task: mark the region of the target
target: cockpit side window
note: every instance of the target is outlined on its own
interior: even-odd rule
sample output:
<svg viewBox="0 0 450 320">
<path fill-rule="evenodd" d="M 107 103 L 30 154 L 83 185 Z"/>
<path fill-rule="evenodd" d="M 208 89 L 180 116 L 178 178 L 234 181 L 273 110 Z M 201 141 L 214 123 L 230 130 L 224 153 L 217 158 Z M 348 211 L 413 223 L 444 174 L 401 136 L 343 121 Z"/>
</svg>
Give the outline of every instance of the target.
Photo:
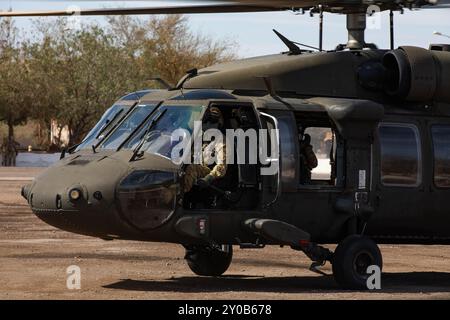
<svg viewBox="0 0 450 320">
<path fill-rule="evenodd" d="M 117 149 L 143 122 L 155 109 L 157 107 L 154 105 L 137 105 L 134 109 L 126 118 L 110 135 L 106 140 L 101 143 L 100 148 L 109 149 Z"/>
</svg>

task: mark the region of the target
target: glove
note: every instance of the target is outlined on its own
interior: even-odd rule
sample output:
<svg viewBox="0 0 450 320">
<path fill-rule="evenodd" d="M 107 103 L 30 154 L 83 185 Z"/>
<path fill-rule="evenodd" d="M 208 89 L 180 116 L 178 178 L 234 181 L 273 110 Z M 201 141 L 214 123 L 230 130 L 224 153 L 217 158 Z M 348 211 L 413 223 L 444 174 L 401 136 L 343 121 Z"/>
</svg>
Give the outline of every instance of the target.
<svg viewBox="0 0 450 320">
<path fill-rule="evenodd" d="M 204 189 L 208 188 L 213 181 L 215 179 L 210 175 L 208 175 L 205 177 L 197 180 L 197 184 L 200 188 Z"/>
</svg>

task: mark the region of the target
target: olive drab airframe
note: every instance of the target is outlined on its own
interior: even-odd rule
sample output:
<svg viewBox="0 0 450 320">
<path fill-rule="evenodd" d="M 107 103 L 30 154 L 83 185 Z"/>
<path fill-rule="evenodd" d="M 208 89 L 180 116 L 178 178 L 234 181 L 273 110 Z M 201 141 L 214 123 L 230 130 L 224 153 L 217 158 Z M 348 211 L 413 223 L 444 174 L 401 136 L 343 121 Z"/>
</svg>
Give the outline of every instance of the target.
<svg viewBox="0 0 450 320">
<path fill-rule="evenodd" d="M 262 248 L 267 245 L 283 245 L 302 252 L 312 260 L 311 270 L 316 271 L 327 262 L 332 262 L 334 276 L 341 287 L 365 289 L 368 267 L 374 265 L 382 269 L 382 255 L 376 243 L 450 244 L 450 238 L 450 119 L 450 53 L 448 45 L 432 45 L 429 49 L 407 46 L 394 48 L 393 21 L 391 13 L 391 49 L 380 49 L 364 40 L 367 6 L 365 1 L 231 1 L 219 4 L 131 9 L 81 10 L 82 15 L 276 11 L 281 10 L 310 11 L 321 15 L 321 27 L 324 12 L 346 14 L 349 42 L 329 51 L 322 49 L 322 31 L 318 51 L 307 50 L 276 32 L 289 51 L 281 54 L 247 59 L 190 71 L 172 89 L 143 92 L 121 99 L 110 109 L 79 146 L 67 150 L 60 161 L 45 171 L 21 191 L 34 213 L 44 221 L 61 229 L 106 240 L 121 239 L 178 243 L 186 247 L 186 260 L 193 273 L 205 276 L 221 276 L 232 262 L 233 244 L 244 248 Z M 224 119 L 221 135 L 230 132 L 275 132 L 253 141 L 246 140 L 240 145 L 243 155 L 236 155 L 240 143 L 227 144 L 226 153 L 235 155 L 226 164 L 226 174 L 204 188 L 198 185 L 185 189 L 187 163 L 173 161 L 174 137 L 170 134 L 179 128 L 190 143 L 200 136 L 195 123 L 205 123 L 210 108 L 219 109 Z M 402 10 L 406 7 L 422 8 L 433 7 L 430 3 L 384 0 L 377 3 L 380 10 Z M 67 15 L 67 12 L 1 12 L 0 16 L 40 16 Z M 251 162 L 250 158 L 264 149 L 271 151 L 265 161 Z M 309 161 L 301 161 L 306 136 Z M 190 152 L 193 142 L 180 154 L 187 160 Z M 435 7 L 448 8 L 448 1 L 442 0 Z M 330 243 L 339 244 L 334 252 L 325 247 Z M 269 167 L 277 169 L 267 175 Z"/>
</svg>

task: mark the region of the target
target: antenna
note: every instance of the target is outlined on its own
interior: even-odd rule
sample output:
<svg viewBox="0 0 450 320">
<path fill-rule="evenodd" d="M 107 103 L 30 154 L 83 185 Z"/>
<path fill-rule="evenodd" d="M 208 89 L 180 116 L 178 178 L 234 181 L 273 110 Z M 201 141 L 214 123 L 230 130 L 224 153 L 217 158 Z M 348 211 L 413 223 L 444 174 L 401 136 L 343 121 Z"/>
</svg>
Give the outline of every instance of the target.
<svg viewBox="0 0 450 320">
<path fill-rule="evenodd" d="M 434 31 L 433 34 L 434 35 L 440 36 L 448 38 L 450 38 L 450 36 L 446 34 L 444 34 L 438 31 Z"/>
<path fill-rule="evenodd" d="M 273 30 L 276 34 L 286 45 L 290 49 L 290 53 L 293 54 L 297 55 L 302 53 L 304 51 L 298 46 L 302 46 L 310 49 L 322 51 L 318 48 L 313 46 L 311 46 L 290 40 L 285 37 L 280 33 L 274 29 Z"/>
<path fill-rule="evenodd" d="M 147 80 L 149 81 L 154 81 L 162 85 L 164 88 L 169 90 L 173 88 L 174 87 L 170 85 L 170 84 L 160 77 L 152 77 Z"/>
<path fill-rule="evenodd" d="M 274 28 L 273 31 L 289 49 L 291 54 L 293 54 L 298 55 L 302 53 L 302 50 L 292 41 L 288 39 L 276 30 Z"/>
<path fill-rule="evenodd" d="M 323 25 L 324 21 L 323 6 L 321 5 L 319 5 L 319 12 L 320 10 L 319 19 L 319 51 L 323 51 Z"/>
<path fill-rule="evenodd" d="M 186 74 L 179 82 L 176 86 L 176 87 L 174 88 L 178 90 L 183 89 L 183 85 L 190 79 L 197 76 L 198 74 L 198 69 L 196 68 L 189 70 L 186 73 Z"/>
<path fill-rule="evenodd" d="M 394 40 L 394 14 L 392 10 L 390 10 L 390 43 L 391 50 L 394 50 L 395 45 Z"/>
</svg>

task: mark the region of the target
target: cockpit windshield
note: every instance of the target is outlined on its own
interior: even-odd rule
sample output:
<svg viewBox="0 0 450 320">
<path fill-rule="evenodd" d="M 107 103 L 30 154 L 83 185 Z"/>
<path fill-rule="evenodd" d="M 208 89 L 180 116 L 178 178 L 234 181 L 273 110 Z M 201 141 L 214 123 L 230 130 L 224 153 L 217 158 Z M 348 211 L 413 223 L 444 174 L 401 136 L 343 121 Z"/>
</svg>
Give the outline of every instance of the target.
<svg viewBox="0 0 450 320">
<path fill-rule="evenodd" d="M 113 131 L 111 135 L 104 140 L 98 148 L 111 149 L 116 149 L 133 133 L 154 110 L 157 107 L 154 105 L 137 105 L 130 113 L 124 121 Z"/>
<path fill-rule="evenodd" d="M 114 125 L 120 121 L 131 107 L 132 106 L 120 105 L 114 105 L 107 110 L 103 115 L 98 123 L 94 127 L 86 136 L 82 143 L 77 147 L 76 151 L 83 149 L 89 148 L 94 145 L 99 141 L 111 130 Z"/>
<path fill-rule="evenodd" d="M 172 133 L 178 129 L 183 129 L 192 134 L 194 127 L 194 122 L 200 119 L 203 107 L 199 106 L 162 106 L 148 122 L 143 126 L 129 139 L 125 143 L 121 148 L 134 150 L 139 147 L 140 151 L 161 155 L 170 158 L 172 150 L 180 141 L 172 141 Z"/>
</svg>

